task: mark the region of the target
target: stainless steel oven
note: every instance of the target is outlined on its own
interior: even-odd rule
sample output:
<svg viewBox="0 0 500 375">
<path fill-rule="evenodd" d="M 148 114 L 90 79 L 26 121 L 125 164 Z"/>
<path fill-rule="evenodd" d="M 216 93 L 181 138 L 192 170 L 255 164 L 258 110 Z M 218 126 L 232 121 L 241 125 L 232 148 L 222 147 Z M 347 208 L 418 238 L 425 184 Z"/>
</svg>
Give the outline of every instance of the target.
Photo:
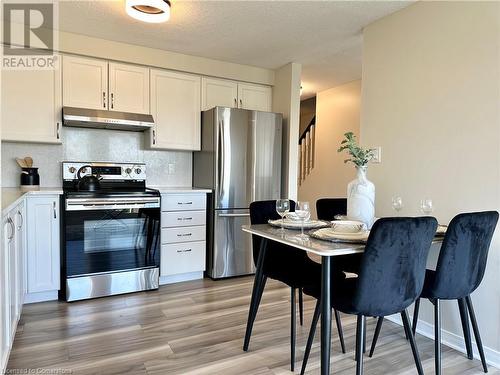
<svg viewBox="0 0 500 375">
<path fill-rule="evenodd" d="M 102 190 L 89 192 L 75 190 L 66 186 L 62 204 L 63 209 L 62 230 L 62 281 L 61 298 L 70 301 L 158 288 L 160 259 L 160 196 L 158 192 L 140 187 L 135 180 L 121 180 L 121 189 L 116 186 L 116 179 L 110 187 L 104 184 Z"/>
</svg>

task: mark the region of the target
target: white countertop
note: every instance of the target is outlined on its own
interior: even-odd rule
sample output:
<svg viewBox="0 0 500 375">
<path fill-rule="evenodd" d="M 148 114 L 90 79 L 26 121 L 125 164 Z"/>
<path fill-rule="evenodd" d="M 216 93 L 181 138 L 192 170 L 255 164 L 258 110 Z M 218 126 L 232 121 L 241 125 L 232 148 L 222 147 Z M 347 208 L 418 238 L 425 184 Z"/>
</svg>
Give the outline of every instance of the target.
<svg viewBox="0 0 500 375">
<path fill-rule="evenodd" d="M 147 187 L 158 190 L 161 193 L 208 193 L 212 192 L 212 190 L 204 188 L 186 187 L 181 187 L 161 186 L 157 186 L 153 185 Z"/>
<path fill-rule="evenodd" d="M 17 205 L 20 201 L 26 195 L 59 195 L 63 193 L 62 188 L 47 188 L 43 187 L 36 191 L 23 192 L 20 188 L 1 188 L 2 196 L 2 215 Z"/>
</svg>

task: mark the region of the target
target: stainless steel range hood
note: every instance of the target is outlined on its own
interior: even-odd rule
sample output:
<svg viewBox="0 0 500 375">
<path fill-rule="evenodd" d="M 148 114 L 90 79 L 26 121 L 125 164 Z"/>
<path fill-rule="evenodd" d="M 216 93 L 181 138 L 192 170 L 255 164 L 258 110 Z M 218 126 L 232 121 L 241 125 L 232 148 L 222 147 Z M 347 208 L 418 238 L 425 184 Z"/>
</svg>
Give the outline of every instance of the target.
<svg viewBox="0 0 500 375">
<path fill-rule="evenodd" d="M 63 107 L 63 126 L 92 128 L 109 129 L 135 131 L 142 131 L 150 129 L 154 126 L 154 120 L 151 115 L 114 111 L 89 109 L 70 107 Z"/>
</svg>

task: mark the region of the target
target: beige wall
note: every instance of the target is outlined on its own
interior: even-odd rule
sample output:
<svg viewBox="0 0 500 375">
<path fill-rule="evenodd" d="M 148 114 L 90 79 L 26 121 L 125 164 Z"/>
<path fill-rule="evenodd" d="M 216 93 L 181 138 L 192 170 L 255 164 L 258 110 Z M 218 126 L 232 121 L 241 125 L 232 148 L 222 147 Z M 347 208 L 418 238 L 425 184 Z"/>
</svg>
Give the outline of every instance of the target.
<svg viewBox="0 0 500 375">
<path fill-rule="evenodd" d="M 297 199 L 297 178 L 298 156 L 299 123 L 300 119 L 300 87 L 301 65 L 296 63 L 290 63 L 276 70 L 275 75 L 275 85 L 273 89 L 273 111 L 283 114 L 283 154 L 282 173 L 282 195 L 291 199 Z"/>
<path fill-rule="evenodd" d="M 397 194 L 402 196 L 405 205 L 402 215 L 417 215 L 420 198 L 431 197 L 435 205 L 435 215 L 441 223 L 447 223 L 458 212 L 500 209 L 500 89 L 500 41 L 499 26 L 500 2 L 420 2 L 369 25 L 364 31 L 362 112 L 361 117 L 361 140 L 365 146 L 382 146 L 382 163 L 371 167 L 369 177 L 376 185 L 376 215 L 391 215 L 391 196 Z M 498 229 L 491 248 L 488 267 L 483 283 L 473 296 L 483 340 L 490 360 L 500 364 L 500 238 Z M 443 307 L 444 341 L 462 343 L 453 334 L 462 336 L 458 311 L 456 302 L 449 301 Z M 430 303 L 424 302 L 421 319 L 433 325 Z M 433 249 L 431 260 L 435 259 L 437 250 Z M 431 328 L 423 323 L 420 328 Z"/>
<path fill-rule="evenodd" d="M 346 197 L 347 183 L 355 177 L 355 168 L 350 164 L 344 164 L 345 155 L 336 152 L 345 133 L 350 131 L 359 134 L 360 114 L 361 80 L 360 80 L 323 91 L 317 94 L 316 107 L 315 165 L 313 169 L 299 187 L 299 199 L 309 201 L 313 207 L 317 199 L 323 197 Z M 315 215 L 315 208 L 313 214 Z"/>
</svg>

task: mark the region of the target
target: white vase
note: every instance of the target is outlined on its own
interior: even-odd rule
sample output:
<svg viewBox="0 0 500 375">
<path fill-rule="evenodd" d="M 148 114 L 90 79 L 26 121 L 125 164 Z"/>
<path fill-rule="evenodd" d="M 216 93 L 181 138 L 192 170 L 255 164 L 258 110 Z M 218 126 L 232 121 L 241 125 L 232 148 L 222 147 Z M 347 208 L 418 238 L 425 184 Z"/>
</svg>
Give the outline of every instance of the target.
<svg viewBox="0 0 500 375">
<path fill-rule="evenodd" d="M 374 223 L 375 211 L 375 187 L 373 183 L 367 179 L 366 175 L 367 167 L 357 167 L 357 174 L 356 178 L 348 184 L 347 191 L 347 215 L 349 219 L 361 221 L 370 229 Z"/>
</svg>

